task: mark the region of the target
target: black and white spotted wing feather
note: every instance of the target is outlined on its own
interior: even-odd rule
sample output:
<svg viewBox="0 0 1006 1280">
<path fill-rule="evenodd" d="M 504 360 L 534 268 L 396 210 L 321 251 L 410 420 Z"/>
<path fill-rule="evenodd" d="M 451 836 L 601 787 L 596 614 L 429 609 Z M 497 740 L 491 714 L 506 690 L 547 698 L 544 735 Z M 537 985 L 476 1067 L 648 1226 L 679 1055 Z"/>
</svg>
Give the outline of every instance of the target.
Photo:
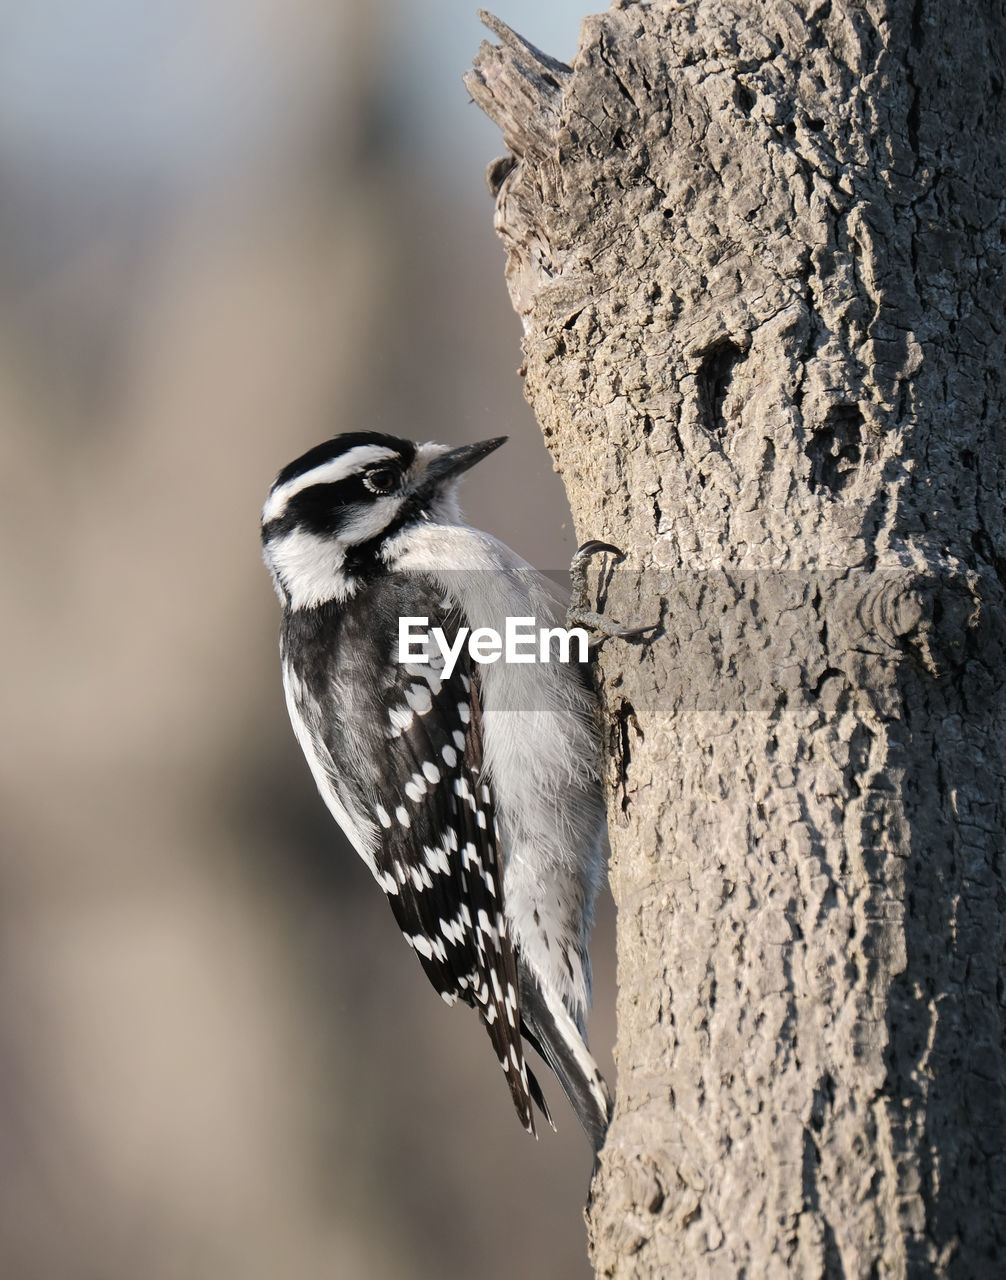
<svg viewBox="0 0 1006 1280">
<path fill-rule="evenodd" d="M 370 825 L 369 866 L 389 899 L 398 924 L 438 993 L 450 1004 L 459 999 L 477 1009 L 504 1070 L 519 1119 L 530 1132 L 535 1132 L 532 1100 L 552 1123 L 540 1087 L 524 1060 L 518 992 L 518 963 L 504 912 L 501 862 L 491 779 L 484 772 L 480 689 L 476 670 L 465 652 L 447 680 L 440 666 L 398 663 L 391 652 L 373 653 L 373 647 L 397 644 L 397 621 L 403 615 L 425 615 L 452 640 L 460 619 L 428 584 L 411 576 L 405 580 L 390 578 L 360 602 L 288 616 L 287 631 L 308 625 L 328 632 L 309 645 L 297 644 L 288 633 L 285 648 L 293 659 L 299 714 L 338 806 L 351 821 Z M 356 662 L 385 673 L 381 688 L 352 676 Z M 347 752 L 346 733 L 361 734 L 368 738 Z M 344 763 L 337 778 L 330 763 L 333 755 Z M 316 655 L 298 664 L 296 654 Z M 353 843 L 368 846 L 365 834 Z"/>
</svg>

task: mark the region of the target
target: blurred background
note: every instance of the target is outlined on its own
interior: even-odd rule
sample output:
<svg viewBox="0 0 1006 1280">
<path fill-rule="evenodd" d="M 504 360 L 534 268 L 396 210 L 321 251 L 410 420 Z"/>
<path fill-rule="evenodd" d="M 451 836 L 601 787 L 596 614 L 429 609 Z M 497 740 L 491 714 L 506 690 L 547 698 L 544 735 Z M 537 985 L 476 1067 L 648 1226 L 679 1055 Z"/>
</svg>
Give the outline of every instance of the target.
<svg viewBox="0 0 1006 1280">
<path fill-rule="evenodd" d="M 561 1130 L 534 1143 L 520 1130 L 488 1041 L 473 1014 L 447 1009 L 430 988 L 365 870 L 337 838 L 286 723 L 276 648 L 278 609 L 259 557 L 257 515 L 271 477 L 287 461 L 331 433 L 364 427 L 450 443 L 509 433 L 512 442 L 465 485 L 468 512 L 542 568 L 562 567 L 575 547 L 564 498 L 520 389 L 519 325 L 510 308 L 483 170 L 504 148 L 460 83 L 483 35 L 473 4 L 437 0 L 4 0 L 0 5 L 0 419 L 4 685 L 0 745 L 0 1274 L 13 1280 L 208 1280 L 337 1277 L 588 1277 L 581 1211 L 591 1169 L 589 1148 L 554 1084 L 548 1090 Z M 554 56 L 572 58 L 585 0 L 497 0 L 499 16 Z M 614 965 L 610 905 L 596 938 L 595 1052 L 610 1074 Z"/>
</svg>

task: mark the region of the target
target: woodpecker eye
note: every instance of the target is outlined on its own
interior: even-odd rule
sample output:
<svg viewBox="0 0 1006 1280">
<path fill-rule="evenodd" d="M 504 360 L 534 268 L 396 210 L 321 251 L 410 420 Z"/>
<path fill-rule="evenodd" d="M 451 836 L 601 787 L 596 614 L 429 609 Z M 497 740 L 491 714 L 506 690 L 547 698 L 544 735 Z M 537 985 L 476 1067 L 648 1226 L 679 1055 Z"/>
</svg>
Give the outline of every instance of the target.
<svg viewBox="0 0 1006 1280">
<path fill-rule="evenodd" d="M 377 494 L 386 494 L 397 486 L 399 479 L 399 474 L 396 468 L 389 466 L 378 466 L 367 471 L 364 477 L 364 482 L 368 489 Z"/>
</svg>

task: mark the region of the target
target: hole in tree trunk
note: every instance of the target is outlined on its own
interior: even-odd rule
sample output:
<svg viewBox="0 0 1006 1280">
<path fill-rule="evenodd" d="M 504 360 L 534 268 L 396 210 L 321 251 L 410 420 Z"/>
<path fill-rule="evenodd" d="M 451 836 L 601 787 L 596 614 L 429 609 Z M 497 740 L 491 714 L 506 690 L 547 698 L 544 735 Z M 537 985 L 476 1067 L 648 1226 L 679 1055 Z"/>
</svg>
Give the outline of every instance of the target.
<svg viewBox="0 0 1006 1280">
<path fill-rule="evenodd" d="M 721 438 L 726 434 L 727 424 L 723 408 L 736 365 L 745 358 L 739 345 L 725 338 L 703 353 L 697 379 L 700 410 L 703 420 L 709 431 Z"/>
<path fill-rule="evenodd" d="M 835 494 L 843 492 L 852 482 L 861 459 L 863 418 L 856 405 L 839 404 L 829 409 L 823 422 L 813 430 L 805 449 L 811 464 L 810 484 L 812 493 L 824 488 Z"/>
</svg>

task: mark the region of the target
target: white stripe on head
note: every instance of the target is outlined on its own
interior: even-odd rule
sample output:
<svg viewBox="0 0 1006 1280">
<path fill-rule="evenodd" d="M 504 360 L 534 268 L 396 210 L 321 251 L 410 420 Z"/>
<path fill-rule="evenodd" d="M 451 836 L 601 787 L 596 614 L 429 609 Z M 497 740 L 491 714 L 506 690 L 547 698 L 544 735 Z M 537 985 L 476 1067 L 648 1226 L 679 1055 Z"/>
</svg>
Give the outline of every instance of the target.
<svg viewBox="0 0 1006 1280">
<path fill-rule="evenodd" d="M 372 504 L 365 506 L 361 504 L 350 508 L 354 515 L 338 530 L 338 541 L 346 547 L 358 546 L 378 536 L 393 523 L 404 502 L 403 496 L 387 495 L 376 499 Z"/>
<path fill-rule="evenodd" d="M 290 500 L 297 494 L 314 485 L 336 483 L 347 478 L 368 464 L 398 458 L 396 450 L 383 445 L 358 445 L 336 458 L 323 463 L 275 488 L 270 494 L 263 509 L 262 522 L 267 524 L 283 515 Z"/>
<path fill-rule="evenodd" d="M 316 607 L 331 600 L 342 602 L 354 593 L 355 585 L 343 572 L 344 551 L 335 540 L 300 529 L 295 529 L 281 538 L 270 540 L 264 550 L 264 557 L 274 577 L 288 598 L 293 610 Z"/>
</svg>

